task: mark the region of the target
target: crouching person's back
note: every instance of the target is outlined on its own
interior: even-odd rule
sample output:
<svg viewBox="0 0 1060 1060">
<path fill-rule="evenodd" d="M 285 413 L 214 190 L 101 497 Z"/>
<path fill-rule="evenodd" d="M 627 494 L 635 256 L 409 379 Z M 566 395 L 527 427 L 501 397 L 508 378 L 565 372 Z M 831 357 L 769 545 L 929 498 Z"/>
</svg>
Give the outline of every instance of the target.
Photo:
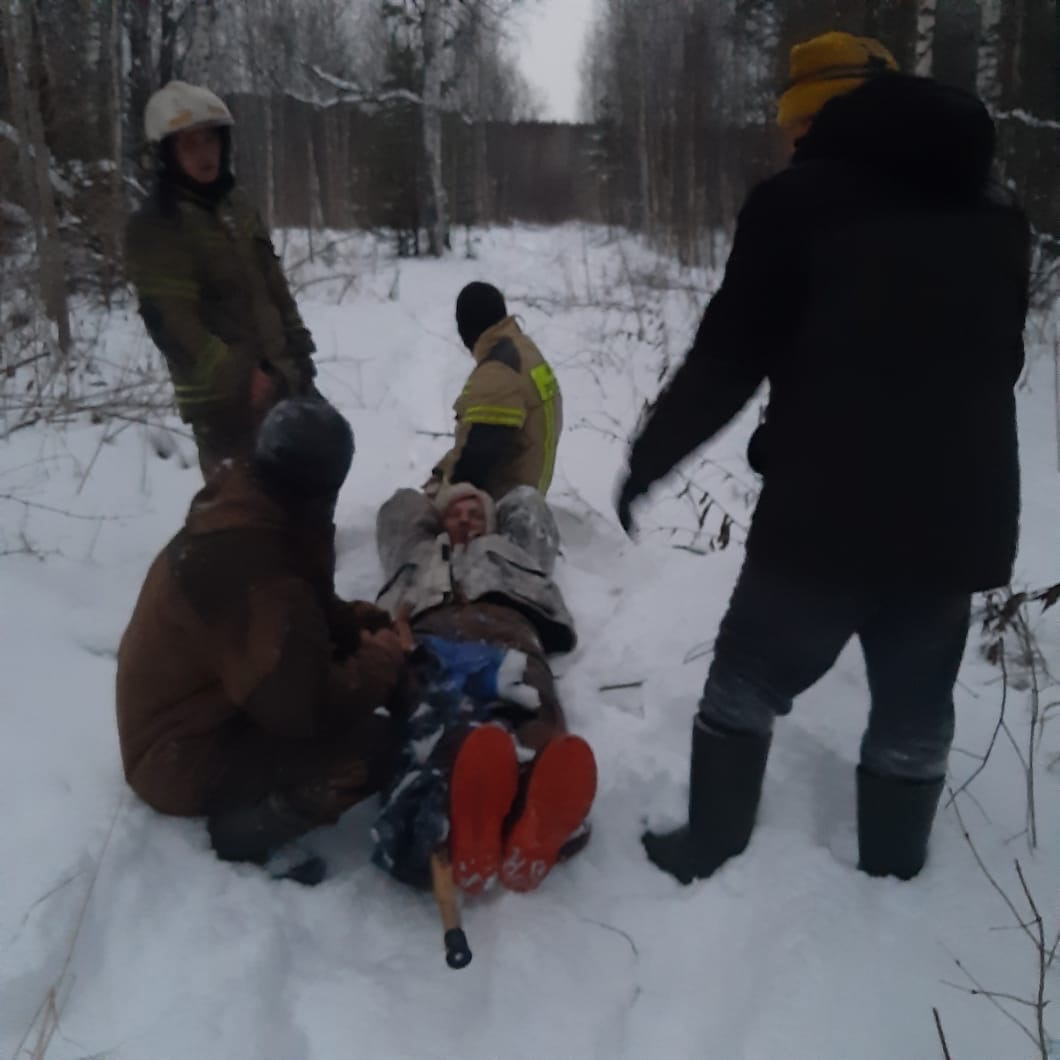
<svg viewBox="0 0 1060 1060">
<path fill-rule="evenodd" d="M 156 811 L 183 816 L 208 816 L 215 849 L 221 857 L 263 863 L 282 845 L 316 826 L 329 823 L 387 781 L 393 768 L 402 695 L 403 651 L 386 615 L 367 604 L 343 604 L 334 597 L 333 504 L 353 456 L 352 434 L 346 421 L 322 400 L 298 399 L 277 406 L 263 425 L 252 460 L 225 468 L 193 501 L 185 525 L 153 562 L 118 652 L 117 717 L 124 772 L 132 789 Z"/>
</svg>

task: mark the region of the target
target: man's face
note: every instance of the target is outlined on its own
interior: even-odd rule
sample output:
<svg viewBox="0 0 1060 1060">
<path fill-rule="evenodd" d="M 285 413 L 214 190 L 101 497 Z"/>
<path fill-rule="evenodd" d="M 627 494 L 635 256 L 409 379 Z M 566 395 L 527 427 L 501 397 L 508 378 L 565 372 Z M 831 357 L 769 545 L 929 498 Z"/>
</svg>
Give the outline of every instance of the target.
<svg viewBox="0 0 1060 1060">
<path fill-rule="evenodd" d="M 174 155 L 178 165 L 185 175 L 195 182 L 205 185 L 211 184 L 220 176 L 221 156 L 221 134 L 217 128 L 209 127 L 202 127 L 179 131 L 174 136 Z"/>
<path fill-rule="evenodd" d="M 447 507 L 443 517 L 443 527 L 453 545 L 465 545 L 486 533 L 486 517 L 484 505 L 480 498 L 473 496 L 467 496 L 455 500 Z"/>
</svg>

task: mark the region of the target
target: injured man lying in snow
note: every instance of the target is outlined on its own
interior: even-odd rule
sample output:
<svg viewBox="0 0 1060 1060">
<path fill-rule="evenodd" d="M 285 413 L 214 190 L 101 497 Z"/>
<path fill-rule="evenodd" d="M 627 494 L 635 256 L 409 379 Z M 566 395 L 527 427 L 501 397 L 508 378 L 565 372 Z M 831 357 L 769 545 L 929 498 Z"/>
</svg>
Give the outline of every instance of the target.
<svg viewBox="0 0 1060 1060">
<path fill-rule="evenodd" d="M 377 602 L 395 616 L 408 617 L 418 645 L 412 660 L 424 694 L 409 720 L 401 762 L 375 825 L 376 861 L 396 877 L 421 886 L 428 882 L 431 854 L 447 845 L 455 883 L 466 894 L 478 894 L 498 881 L 515 892 L 535 889 L 556 863 L 583 848 L 590 834 L 586 819 L 596 791 L 596 765 L 591 749 L 581 737 L 569 734 L 546 655 L 573 649 L 576 639 L 572 620 L 552 575 L 560 542 L 554 518 L 544 499 L 533 487 L 516 487 L 495 506 L 491 498 L 467 483 L 444 488 L 433 500 L 417 490 L 401 489 L 382 506 L 377 519 L 377 543 L 386 581 Z"/>
</svg>

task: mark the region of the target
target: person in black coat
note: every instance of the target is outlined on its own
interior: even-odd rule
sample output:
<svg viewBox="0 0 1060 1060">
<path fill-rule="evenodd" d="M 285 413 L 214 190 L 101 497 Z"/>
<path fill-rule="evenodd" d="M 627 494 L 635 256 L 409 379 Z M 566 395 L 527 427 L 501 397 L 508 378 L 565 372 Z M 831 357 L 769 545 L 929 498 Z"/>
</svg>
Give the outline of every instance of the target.
<svg viewBox="0 0 1060 1060">
<path fill-rule="evenodd" d="M 753 459 L 764 480 L 748 537 L 746 560 L 724 619 L 693 730 L 689 824 L 673 832 L 643 837 L 649 858 L 683 882 L 706 876 L 747 846 L 755 820 L 774 718 L 830 669 L 849 638 L 858 635 L 866 661 L 872 703 L 857 772 L 860 867 L 870 874 L 910 878 L 920 871 L 944 778 L 954 725 L 953 690 L 968 634 L 971 593 L 1007 583 L 1018 538 L 1019 482 L 1014 388 L 1023 366 L 1022 330 L 1028 302 L 1030 238 L 1027 220 L 1009 195 L 990 181 L 994 127 L 981 101 L 953 87 L 896 72 L 892 57 L 878 42 L 832 32 L 792 49 L 792 84 L 780 101 L 780 124 L 797 137 L 790 165 L 754 189 L 741 211 L 723 282 L 706 311 L 692 347 L 632 444 L 616 507 L 624 528 L 632 530 L 631 506 L 652 484 L 731 421 L 766 379 L 770 383 L 767 415 L 753 442 Z"/>
</svg>

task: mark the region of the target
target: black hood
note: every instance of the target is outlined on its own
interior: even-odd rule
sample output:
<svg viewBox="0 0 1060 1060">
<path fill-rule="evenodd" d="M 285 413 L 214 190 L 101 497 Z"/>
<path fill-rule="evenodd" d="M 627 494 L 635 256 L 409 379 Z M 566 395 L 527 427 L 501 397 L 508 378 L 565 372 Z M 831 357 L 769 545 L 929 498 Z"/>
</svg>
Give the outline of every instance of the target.
<svg viewBox="0 0 1060 1060">
<path fill-rule="evenodd" d="M 988 182 L 994 151 L 994 125 L 985 107 L 976 97 L 959 89 L 925 78 L 891 74 L 871 79 L 854 91 L 830 100 L 820 111 L 807 134 L 798 143 L 791 163 L 830 159 L 852 162 L 912 186 L 934 197 L 963 200 L 979 196 Z"/>
</svg>

